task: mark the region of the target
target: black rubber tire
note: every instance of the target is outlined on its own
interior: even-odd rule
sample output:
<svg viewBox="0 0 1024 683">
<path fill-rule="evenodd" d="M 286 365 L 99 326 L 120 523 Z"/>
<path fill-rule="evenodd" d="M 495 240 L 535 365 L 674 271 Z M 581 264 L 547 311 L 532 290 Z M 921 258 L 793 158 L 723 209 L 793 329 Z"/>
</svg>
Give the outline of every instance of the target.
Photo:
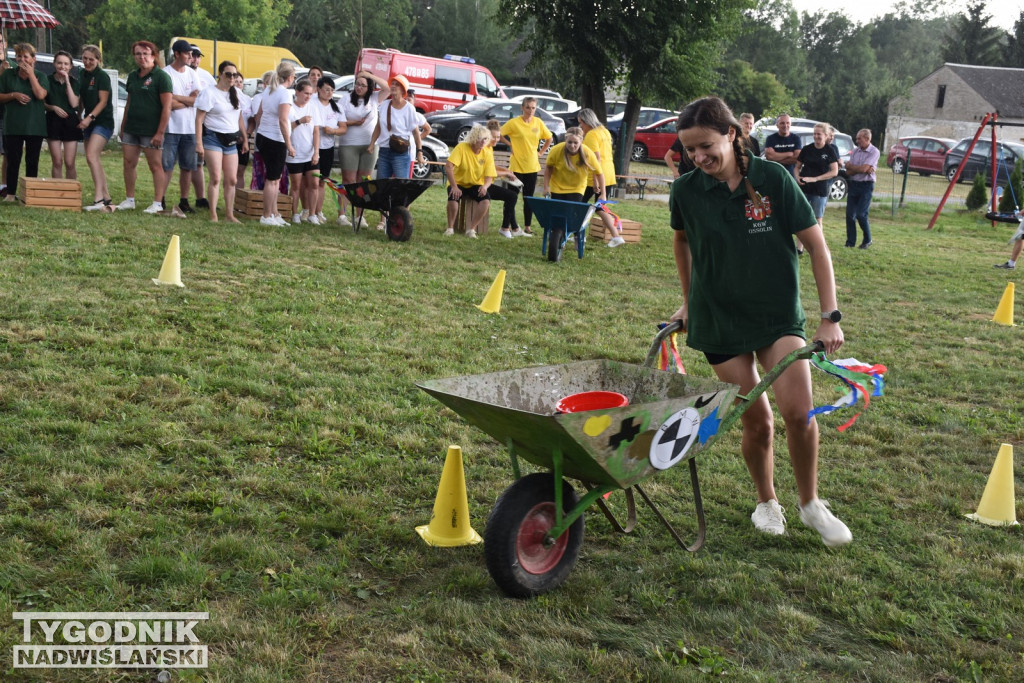
<svg viewBox="0 0 1024 683">
<path fill-rule="evenodd" d="M 518 480 L 506 489 L 496 502 L 487 522 L 484 539 L 486 565 L 491 577 L 504 593 L 514 598 L 529 598 L 556 589 L 568 577 L 578 558 L 584 535 L 584 519 L 582 514 L 559 539 L 549 546 L 541 542 L 545 528 L 551 528 L 554 523 L 554 478 L 551 473 L 541 472 L 528 475 Z M 562 480 L 563 509 L 567 512 L 577 505 L 578 499 L 570 484 Z"/>
<path fill-rule="evenodd" d="M 547 254 L 548 261 L 553 262 L 559 262 L 562 257 L 562 253 L 564 245 L 564 227 L 553 228 L 548 231 Z"/>
<path fill-rule="evenodd" d="M 903 174 L 906 170 L 906 164 L 904 160 L 900 158 L 895 158 L 892 165 L 892 170 L 893 174 L 898 175 Z"/>
<path fill-rule="evenodd" d="M 413 231 L 413 221 L 411 213 L 407 207 L 400 206 L 392 208 L 389 213 L 386 225 L 386 233 L 389 240 L 401 242 L 407 241 L 411 238 Z"/>
</svg>

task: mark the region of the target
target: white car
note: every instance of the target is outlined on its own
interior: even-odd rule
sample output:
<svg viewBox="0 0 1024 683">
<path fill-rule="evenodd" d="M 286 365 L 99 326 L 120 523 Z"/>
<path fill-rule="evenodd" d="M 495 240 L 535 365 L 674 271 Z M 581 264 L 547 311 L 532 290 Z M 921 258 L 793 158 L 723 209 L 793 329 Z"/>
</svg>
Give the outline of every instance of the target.
<svg viewBox="0 0 1024 683">
<path fill-rule="evenodd" d="M 532 97 L 537 101 L 538 109 L 554 114 L 560 112 L 576 111 L 579 107 L 576 101 L 561 98 L 544 96 L 542 95 L 525 94 L 509 98 L 513 101 L 521 102 L 527 97 Z"/>
</svg>

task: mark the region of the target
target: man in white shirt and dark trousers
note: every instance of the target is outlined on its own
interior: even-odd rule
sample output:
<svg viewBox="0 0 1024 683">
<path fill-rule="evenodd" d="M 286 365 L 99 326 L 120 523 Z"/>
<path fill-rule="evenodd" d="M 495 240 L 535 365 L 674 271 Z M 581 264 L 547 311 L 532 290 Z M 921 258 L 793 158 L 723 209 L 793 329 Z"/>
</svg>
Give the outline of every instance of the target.
<svg viewBox="0 0 1024 683">
<path fill-rule="evenodd" d="M 173 85 L 170 117 L 164 139 L 162 158 L 162 166 L 167 178 L 158 195 L 161 199 L 146 210 L 147 214 L 161 211 L 166 203 L 166 194 L 175 164 L 180 166 L 180 186 L 181 198 L 177 209 L 181 212 L 192 212 L 188 199 L 192 171 L 196 170 L 195 129 L 195 100 L 200 90 L 199 81 L 195 71 L 190 67 L 192 46 L 186 40 L 176 40 L 172 46 L 173 62 L 164 68 L 170 77 Z"/>
</svg>

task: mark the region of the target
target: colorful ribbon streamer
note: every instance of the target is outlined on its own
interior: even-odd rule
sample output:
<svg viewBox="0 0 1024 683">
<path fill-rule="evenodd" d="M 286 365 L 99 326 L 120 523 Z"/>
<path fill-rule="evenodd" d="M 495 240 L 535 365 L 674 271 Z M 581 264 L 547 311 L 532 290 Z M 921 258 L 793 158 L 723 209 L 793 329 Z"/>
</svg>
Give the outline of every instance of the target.
<svg viewBox="0 0 1024 683">
<path fill-rule="evenodd" d="M 673 371 L 670 365 L 670 353 L 674 361 L 674 370 L 680 374 L 686 374 L 677 345 L 677 339 L 678 333 L 673 332 L 667 338 L 662 340 L 661 344 L 659 360 L 659 370 Z M 663 323 L 658 327 L 661 329 L 667 324 Z"/>
<path fill-rule="evenodd" d="M 824 414 L 855 405 L 862 395 L 865 409 L 870 405 L 870 396 L 882 396 L 884 391 L 884 375 L 887 371 L 886 366 L 879 364 L 870 365 L 851 358 L 839 360 L 833 362 L 826 359 L 824 353 L 815 353 L 811 359 L 811 363 L 820 370 L 841 380 L 851 391 L 832 404 L 813 408 L 808 414 L 808 421 L 820 414 Z M 845 423 L 838 427 L 838 431 L 843 432 L 855 423 L 863 411 L 859 411 Z M 871 391 L 867 390 L 866 385 L 871 385 Z"/>
</svg>

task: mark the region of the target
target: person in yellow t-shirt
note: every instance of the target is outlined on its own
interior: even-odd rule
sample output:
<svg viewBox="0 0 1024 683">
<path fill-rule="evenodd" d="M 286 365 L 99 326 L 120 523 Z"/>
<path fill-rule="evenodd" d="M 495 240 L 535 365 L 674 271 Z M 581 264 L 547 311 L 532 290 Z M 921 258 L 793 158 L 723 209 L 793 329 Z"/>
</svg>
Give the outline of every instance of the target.
<svg viewBox="0 0 1024 683">
<path fill-rule="evenodd" d="M 597 158 L 605 181 L 600 191 L 592 173 L 589 174 L 588 185 L 583 196 L 583 201 L 588 202 L 593 197 L 606 201 L 608 188 L 615 185 L 615 174 L 611 136 L 608 130 L 600 121 L 593 109 L 585 108 L 578 113 L 579 126 L 585 133 L 583 145 L 592 150 Z M 619 231 L 615 217 L 602 206 L 598 211 L 606 231 L 612 235 L 612 239 L 606 244 L 613 249 L 625 243 Z"/>
<path fill-rule="evenodd" d="M 535 193 L 537 177 L 540 170 L 539 157 L 544 155 L 550 147 L 553 140 L 553 135 L 540 118 L 536 116 L 537 103 L 535 98 L 527 97 L 522 102 L 522 115 L 511 119 L 502 126 L 501 133 L 512 149 L 510 169 L 523 184 L 523 197 L 531 196 Z M 532 234 L 532 210 L 524 199 L 524 234 Z M 543 147 L 538 150 L 543 139 Z"/>
<path fill-rule="evenodd" d="M 603 183 L 603 172 L 594 153 L 583 145 L 584 132 L 576 126 L 566 130 L 566 141 L 552 147 L 546 161 L 543 192 L 554 199 L 581 202 L 586 188 L 588 175 L 593 174 L 599 196 L 604 196 Z"/>
<path fill-rule="evenodd" d="M 459 207 L 459 201 L 464 197 L 474 202 L 469 215 L 470 228 L 465 232 L 468 238 L 477 238 L 476 229 L 487 212 L 489 206 L 488 191 L 496 174 L 492 153 L 489 148 L 491 134 L 484 126 L 474 125 L 463 142 L 458 144 L 452 151 L 445 165 L 445 169 L 449 184 L 449 191 L 447 207 L 448 226 L 445 235 L 453 235 Z"/>
</svg>

